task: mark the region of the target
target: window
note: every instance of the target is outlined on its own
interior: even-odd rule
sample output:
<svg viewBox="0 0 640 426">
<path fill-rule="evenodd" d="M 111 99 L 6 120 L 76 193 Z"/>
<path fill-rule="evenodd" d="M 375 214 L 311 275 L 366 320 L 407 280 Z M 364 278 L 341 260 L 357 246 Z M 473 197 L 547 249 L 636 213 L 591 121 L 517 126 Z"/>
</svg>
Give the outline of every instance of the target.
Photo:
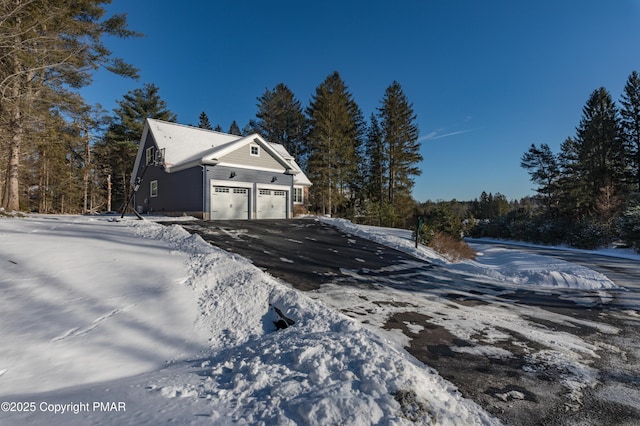
<svg viewBox="0 0 640 426">
<path fill-rule="evenodd" d="M 152 147 L 148 147 L 146 150 L 146 164 L 152 164 L 154 161 L 154 148 Z"/>
<path fill-rule="evenodd" d="M 251 156 L 259 156 L 260 154 L 260 147 L 256 145 L 250 145 L 250 152 Z"/>
<path fill-rule="evenodd" d="M 156 180 L 150 182 L 150 197 L 157 197 L 158 195 L 158 181 Z"/>
<path fill-rule="evenodd" d="M 299 187 L 295 187 L 294 190 L 294 203 L 301 204 L 303 203 L 303 188 Z"/>
</svg>

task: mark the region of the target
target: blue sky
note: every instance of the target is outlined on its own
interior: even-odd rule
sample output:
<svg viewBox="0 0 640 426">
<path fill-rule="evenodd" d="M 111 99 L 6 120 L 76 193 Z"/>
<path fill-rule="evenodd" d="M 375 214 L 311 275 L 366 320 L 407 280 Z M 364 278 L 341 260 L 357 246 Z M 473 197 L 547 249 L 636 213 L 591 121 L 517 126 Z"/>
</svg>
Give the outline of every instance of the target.
<svg viewBox="0 0 640 426">
<path fill-rule="evenodd" d="M 130 28 L 145 34 L 141 39 L 106 39 L 107 48 L 139 68 L 141 78 L 136 82 L 98 71 L 91 86 L 81 91 L 87 101 L 111 111 L 126 92 L 153 82 L 181 124 L 196 124 L 202 110 L 226 131 L 234 119 L 242 127 L 257 114 L 256 98 L 283 81 L 306 107 L 317 86 L 333 71 L 338 70 L 366 118 L 377 111 L 386 88 L 395 80 L 399 82 L 414 108 L 420 130 L 423 174 L 415 180 L 414 197 L 417 201 L 479 198 L 482 191 L 505 194 L 511 200 L 534 193 L 526 171 L 520 167 L 520 157 L 533 144 L 548 143 L 556 153 L 566 137 L 573 136 L 589 94 L 599 87 L 606 87 L 617 102 L 630 72 L 640 70 L 640 0 L 540 0 L 535 2 L 507 0 L 465 0 L 381 1 L 376 0 L 270 1 L 216 0 L 208 1 L 114 0 L 108 9 L 110 13 L 127 13 Z"/>
</svg>

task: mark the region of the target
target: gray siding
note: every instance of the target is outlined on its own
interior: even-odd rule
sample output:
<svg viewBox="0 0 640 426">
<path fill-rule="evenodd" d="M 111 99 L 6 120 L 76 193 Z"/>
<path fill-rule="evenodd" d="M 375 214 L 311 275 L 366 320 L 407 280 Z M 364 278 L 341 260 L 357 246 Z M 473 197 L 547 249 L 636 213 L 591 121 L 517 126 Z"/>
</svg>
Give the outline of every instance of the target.
<svg viewBox="0 0 640 426">
<path fill-rule="evenodd" d="M 284 185 L 293 188 L 293 175 L 285 175 L 284 170 L 281 172 L 274 172 L 255 170 L 240 168 L 235 168 L 231 166 L 207 166 L 206 171 L 206 180 L 208 183 L 210 179 L 219 180 L 227 180 L 232 187 L 234 181 L 245 182 L 253 182 L 259 184 L 265 184 Z M 235 176 L 231 178 L 232 171 Z M 273 180 L 274 176 L 277 180 Z"/>
<path fill-rule="evenodd" d="M 145 212 L 150 212 L 177 214 L 185 213 L 190 215 L 194 212 L 202 212 L 203 208 L 203 190 L 202 167 L 198 166 L 192 168 L 173 173 L 166 173 L 162 168 L 156 167 L 150 167 L 147 171 L 144 181 L 141 186 L 139 193 L 144 189 L 146 196 L 141 201 Z M 150 183 L 155 180 L 158 182 L 158 197 L 150 197 Z"/>
<path fill-rule="evenodd" d="M 284 167 L 260 146 L 260 156 L 250 156 L 250 145 L 247 145 L 231 152 L 220 159 L 221 162 L 242 165 L 259 168 L 265 168 L 284 171 Z"/>
<path fill-rule="evenodd" d="M 190 214 L 201 213 L 203 209 L 203 186 L 202 167 L 199 166 L 173 173 L 166 173 L 162 167 L 148 166 L 134 200 L 134 208 L 139 209 L 146 213 L 159 213 L 178 214 L 185 213 Z M 144 150 L 138 172 L 138 176 L 142 175 L 146 162 L 146 149 L 155 145 L 150 132 L 145 143 Z M 153 180 L 158 181 L 158 197 L 150 197 L 150 185 Z"/>
</svg>

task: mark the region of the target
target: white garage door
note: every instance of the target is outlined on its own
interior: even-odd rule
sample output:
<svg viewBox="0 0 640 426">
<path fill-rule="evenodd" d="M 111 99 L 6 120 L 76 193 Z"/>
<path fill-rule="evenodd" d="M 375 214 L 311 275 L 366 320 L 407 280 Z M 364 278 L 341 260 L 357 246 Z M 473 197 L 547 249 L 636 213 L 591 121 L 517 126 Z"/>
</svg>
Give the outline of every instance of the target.
<svg viewBox="0 0 640 426">
<path fill-rule="evenodd" d="M 287 191 L 281 190 L 263 189 L 259 189 L 257 199 L 257 219 L 287 219 Z"/>
<path fill-rule="evenodd" d="M 249 188 L 239 188 L 219 186 L 212 186 L 211 191 L 211 219 L 249 219 Z"/>
</svg>

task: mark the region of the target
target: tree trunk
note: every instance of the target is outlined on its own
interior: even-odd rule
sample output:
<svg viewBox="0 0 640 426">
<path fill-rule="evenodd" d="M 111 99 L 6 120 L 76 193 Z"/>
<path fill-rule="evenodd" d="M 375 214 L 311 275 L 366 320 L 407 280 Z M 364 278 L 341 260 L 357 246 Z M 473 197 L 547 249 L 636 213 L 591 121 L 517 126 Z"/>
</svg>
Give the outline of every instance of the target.
<svg viewBox="0 0 640 426">
<path fill-rule="evenodd" d="M 112 211 L 111 204 L 111 195 L 112 187 L 111 180 L 111 176 L 110 173 L 107 177 L 107 211 Z"/>
<path fill-rule="evenodd" d="M 90 139 L 88 136 L 88 132 L 85 128 L 86 138 L 85 155 L 83 181 L 84 186 L 83 197 L 83 213 L 88 213 L 88 197 L 89 175 L 89 168 L 91 160 L 90 147 Z"/>
<path fill-rule="evenodd" d="M 19 178 L 20 150 L 23 132 L 21 120 L 21 116 L 19 108 L 15 106 L 15 111 L 12 118 L 11 129 L 11 137 L 9 147 L 9 157 L 7 178 L 2 205 L 8 211 L 19 211 Z"/>
</svg>

